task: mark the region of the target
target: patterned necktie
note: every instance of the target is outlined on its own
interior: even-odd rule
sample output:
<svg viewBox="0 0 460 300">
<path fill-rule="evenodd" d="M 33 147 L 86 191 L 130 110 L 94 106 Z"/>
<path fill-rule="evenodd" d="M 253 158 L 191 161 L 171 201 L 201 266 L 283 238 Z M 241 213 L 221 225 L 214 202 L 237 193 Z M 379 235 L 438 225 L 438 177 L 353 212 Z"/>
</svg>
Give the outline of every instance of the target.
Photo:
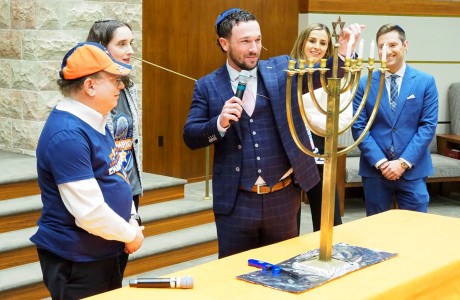
<svg viewBox="0 0 460 300">
<path fill-rule="evenodd" d="M 251 117 L 255 108 L 255 104 L 256 100 L 252 93 L 252 87 L 254 79 L 255 78 L 251 77 L 248 82 L 246 88 L 246 89 L 243 95 L 243 107 L 246 112 Z"/>
<path fill-rule="evenodd" d="M 391 75 L 390 94 L 390 106 L 393 112 L 395 111 L 397 102 L 398 94 L 398 85 L 396 81 L 396 79 L 400 76 L 398 75 Z"/>
</svg>

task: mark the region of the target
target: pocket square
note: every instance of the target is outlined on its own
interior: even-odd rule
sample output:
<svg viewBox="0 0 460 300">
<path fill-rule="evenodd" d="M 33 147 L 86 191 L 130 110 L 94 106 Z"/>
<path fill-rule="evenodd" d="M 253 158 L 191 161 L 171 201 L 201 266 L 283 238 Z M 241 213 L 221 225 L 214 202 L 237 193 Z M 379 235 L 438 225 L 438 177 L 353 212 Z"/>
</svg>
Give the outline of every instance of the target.
<svg viewBox="0 0 460 300">
<path fill-rule="evenodd" d="M 412 99 L 416 98 L 415 97 L 415 95 L 414 94 L 410 95 L 408 98 L 407 96 L 407 100 Z"/>
</svg>

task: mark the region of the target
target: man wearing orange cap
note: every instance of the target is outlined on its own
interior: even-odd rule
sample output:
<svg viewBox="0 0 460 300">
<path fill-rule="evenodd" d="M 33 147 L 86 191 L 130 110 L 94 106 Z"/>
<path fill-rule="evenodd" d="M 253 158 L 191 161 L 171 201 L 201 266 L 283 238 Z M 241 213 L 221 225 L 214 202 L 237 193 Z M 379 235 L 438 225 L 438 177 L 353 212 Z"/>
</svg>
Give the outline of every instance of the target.
<svg viewBox="0 0 460 300">
<path fill-rule="evenodd" d="M 133 253 L 141 246 L 144 238 L 142 233 L 143 227 L 138 222 L 129 184 L 122 165 L 122 159 L 116 153 L 114 140 L 105 125 L 106 116 L 117 103 L 120 91 L 124 86 L 120 77 L 130 73 L 131 66 L 114 60 L 102 45 L 88 42 L 78 44 L 65 55 L 59 74 L 61 78 L 57 81 L 64 98 L 51 112 L 42 131 L 36 151 L 38 179 L 43 205 L 41 216 L 38 222 L 38 231 L 31 237 L 31 241 L 36 244 L 44 281 L 53 299 L 79 299 L 121 287 L 123 273 L 120 268 L 120 258 L 123 253 Z"/>
</svg>

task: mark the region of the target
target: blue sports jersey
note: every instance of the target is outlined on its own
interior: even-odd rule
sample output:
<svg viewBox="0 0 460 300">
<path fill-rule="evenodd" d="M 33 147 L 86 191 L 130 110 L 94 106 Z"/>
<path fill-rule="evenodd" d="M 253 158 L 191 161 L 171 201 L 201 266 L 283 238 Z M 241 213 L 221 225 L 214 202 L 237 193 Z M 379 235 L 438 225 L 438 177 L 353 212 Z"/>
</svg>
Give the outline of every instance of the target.
<svg viewBox="0 0 460 300">
<path fill-rule="evenodd" d="M 43 205 L 42 214 L 38 222 L 39 229 L 36 234 L 31 237 L 31 241 L 41 248 L 48 250 L 61 257 L 74 261 L 93 261 L 119 255 L 124 251 L 124 243 L 119 241 L 107 240 L 89 233 L 75 224 L 75 218 L 67 210 L 61 198 L 58 188 L 60 184 L 95 178 L 99 185 L 105 201 L 110 208 L 128 222 L 132 206 L 132 197 L 131 188 L 127 180 L 121 160 L 115 149 L 115 144 L 111 135 L 107 128 L 105 136 L 80 119 L 72 114 L 55 108 L 50 114 L 41 134 L 36 151 L 38 178 Z"/>
</svg>

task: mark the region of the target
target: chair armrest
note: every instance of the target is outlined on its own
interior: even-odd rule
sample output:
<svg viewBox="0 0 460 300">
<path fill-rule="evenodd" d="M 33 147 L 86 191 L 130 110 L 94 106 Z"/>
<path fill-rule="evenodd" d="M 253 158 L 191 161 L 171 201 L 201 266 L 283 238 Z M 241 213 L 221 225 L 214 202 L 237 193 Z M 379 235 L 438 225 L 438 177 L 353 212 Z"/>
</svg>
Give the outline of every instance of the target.
<svg viewBox="0 0 460 300">
<path fill-rule="evenodd" d="M 460 136 L 457 135 L 439 134 L 435 136 L 437 137 L 436 138 L 438 153 L 445 156 L 449 156 L 449 152 L 451 149 L 455 149 L 460 150 Z"/>
</svg>

